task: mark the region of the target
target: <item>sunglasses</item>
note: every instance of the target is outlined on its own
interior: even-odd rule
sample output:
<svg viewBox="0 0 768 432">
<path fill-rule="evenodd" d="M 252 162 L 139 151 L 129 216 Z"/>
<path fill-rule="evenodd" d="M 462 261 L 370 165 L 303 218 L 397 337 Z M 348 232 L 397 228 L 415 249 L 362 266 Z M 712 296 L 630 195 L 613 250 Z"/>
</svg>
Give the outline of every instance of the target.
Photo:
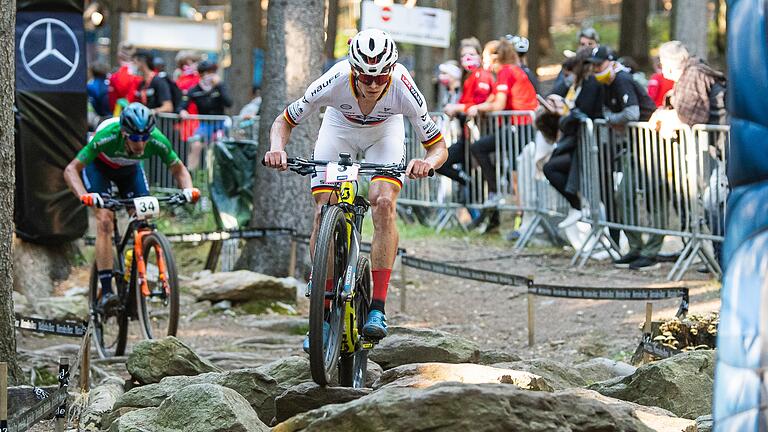
<svg viewBox="0 0 768 432">
<path fill-rule="evenodd" d="M 127 136 L 129 140 L 135 142 L 139 142 L 148 141 L 150 137 L 149 133 L 145 134 L 141 134 L 143 135 L 135 134 L 130 134 Z"/>
<path fill-rule="evenodd" d="M 369 85 L 375 82 L 378 85 L 383 85 L 387 83 L 391 75 L 388 73 L 381 75 L 369 75 L 357 72 L 356 77 L 359 82 L 365 85 Z"/>
</svg>

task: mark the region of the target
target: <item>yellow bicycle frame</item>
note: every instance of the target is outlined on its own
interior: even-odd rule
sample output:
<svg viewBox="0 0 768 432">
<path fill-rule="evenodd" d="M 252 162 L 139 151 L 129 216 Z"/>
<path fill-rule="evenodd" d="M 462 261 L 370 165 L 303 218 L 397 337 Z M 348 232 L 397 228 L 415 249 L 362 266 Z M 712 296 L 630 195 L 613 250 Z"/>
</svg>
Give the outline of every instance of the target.
<svg viewBox="0 0 768 432">
<path fill-rule="evenodd" d="M 356 324 L 356 315 L 354 305 L 354 297 L 357 293 L 353 286 L 351 290 L 351 295 L 345 303 L 344 317 L 345 327 L 342 339 L 341 351 L 344 353 L 351 353 L 355 352 L 355 342 L 359 337 L 359 330 Z M 354 182 L 350 181 L 341 183 L 336 191 L 338 202 L 353 205 L 356 195 L 355 186 Z M 353 212 L 346 211 L 345 215 L 347 231 L 347 251 L 348 257 L 351 251 L 352 235 L 354 227 L 354 220 L 355 216 Z M 356 263 L 349 264 L 356 266 Z M 344 276 L 346 279 L 346 271 Z M 355 281 L 351 281 L 353 285 Z"/>
</svg>

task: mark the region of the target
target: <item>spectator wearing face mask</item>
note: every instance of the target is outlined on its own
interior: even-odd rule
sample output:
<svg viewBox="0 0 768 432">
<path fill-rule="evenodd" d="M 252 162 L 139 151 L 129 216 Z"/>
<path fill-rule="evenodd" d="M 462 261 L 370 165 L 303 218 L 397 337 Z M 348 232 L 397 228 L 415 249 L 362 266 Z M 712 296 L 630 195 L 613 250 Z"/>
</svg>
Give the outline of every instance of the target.
<svg viewBox="0 0 768 432">
<path fill-rule="evenodd" d="M 153 113 L 169 113 L 173 112 L 173 107 L 171 90 L 166 80 L 158 75 L 154 70 L 153 57 L 149 51 L 143 50 L 138 50 L 133 57 L 137 67 L 138 74 L 142 79 L 135 93 L 135 100 L 143 104 L 152 110 Z"/>
<path fill-rule="evenodd" d="M 438 66 L 439 73 L 438 77 L 438 81 L 440 85 L 440 101 L 439 106 L 444 106 L 448 104 L 453 104 L 458 102 L 460 96 L 462 72 L 458 64 L 455 60 L 450 60 L 443 63 Z"/>
<path fill-rule="evenodd" d="M 118 60 L 120 65 L 118 69 L 109 76 L 108 101 L 110 113 L 115 111 L 116 102 L 120 99 L 124 99 L 129 103 L 135 101 L 135 92 L 139 84 L 142 80 L 138 73 L 136 65 L 132 60 L 135 50 L 133 45 L 125 42 L 121 42 L 118 47 Z"/>
<path fill-rule="evenodd" d="M 588 62 L 592 63 L 595 80 L 604 86 L 604 116 L 608 124 L 615 129 L 622 130 L 627 123 L 637 121 L 648 121 L 655 109 L 655 105 L 646 92 L 632 77 L 628 71 L 616 61 L 615 55 L 606 45 L 594 49 Z M 643 241 L 642 234 L 634 231 L 624 231 L 631 248 L 628 253 L 615 262 L 616 267 L 637 270 L 646 270 L 660 267 L 656 258 L 661 248 L 664 236 L 650 233 L 647 241 Z M 631 220 L 637 220 L 637 209 L 632 206 L 633 183 L 631 167 L 640 166 L 633 158 L 638 157 L 625 151 L 620 159 L 620 166 L 612 167 L 612 171 L 620 172 L 624 174 L 615 198 L 619 209 L 626 208 Z M 652 220 L 661 220 L 657 212 L 662 210 L 655 207 L 648 208 Z M 608 215 L 609 220 L 621 220 L 623 211 L 616 215 Z M 660 181 L 654 177 L 654 173 L 646 173 L 648 181 Z M 612 182 L 608 181 L 607 190 L 613 190 Z M 612 173 L 602 173 L 605 178 L 612 177 Z M 647 200 L 646 205 L 652 204 Z"/>
<path fill-rule="evenodd" d="M 590 27 L 581 29 L 578 35 L 578 49 L 587 49 L 592 50 L 600 46 L 600 38 L 598 32 L 593 28 Z M 555 94 L 564 97 L 570 86 L 563 82 L 563 71 L 561 70 L 557 77 L 549 94 Z M 576 54 L 573 51 L 567 50 L 564 53 L 566 57 L 572 57 Z"/>
<path fill-rule="evenodd" d="M 467 39 L 463 39 L 460 46 L 461 64 L 467 75 L 462 87 L 458 103 L 446 104 L 443 109 L 446 114 L 457 118 L 460 124 L 459 128 L 462 132 L 454 143 L 448 149 L 448 159 L 437 172 L 448 177 L 462 185 L 467 185 L 470 176 L 457 165 L 462 164 L 465 158 L 465 146 L 466 138 L 464 134 L 465 111 L 472 106 L 487 101 L 494 87 L 494 78 L 491 71 L 482 67 L 481 47 L 479 41 L 473 37 Z"/>
<path fill-rule="evenodd" d="M 506 37 L 513 45 L 518 55 L 519 61 L 517 65 L 525 72 L 537 93 L 539 93 L 539 83 L 536 73 L 529 68 L 526 63 L 525 58 L 529 50 L 529 40 L 523 36 L 515 35 L 507 35 Z"/>
<path fill-rule="evenodd" d="M 659 58 L 655 56 L 654 61 L 654 72 L 648 81 L 647 90 L 649 95 L 658 108 L 664 106 L 665 102 L 665 98 L 671 91 L 674 85 L 674 81 L 668 79 L 663 75 Z"/>
</svg>

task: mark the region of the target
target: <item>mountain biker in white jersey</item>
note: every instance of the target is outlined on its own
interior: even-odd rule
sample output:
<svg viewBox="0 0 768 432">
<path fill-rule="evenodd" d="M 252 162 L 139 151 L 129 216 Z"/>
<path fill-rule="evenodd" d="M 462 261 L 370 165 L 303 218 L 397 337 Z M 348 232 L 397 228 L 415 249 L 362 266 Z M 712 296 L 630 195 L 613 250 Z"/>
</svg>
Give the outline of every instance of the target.
<svg viewBox="0 0 768 432">
<path fill-rule="evenodd" d="M 285 111 L 275 119 L 270 132 L 270 149 L 265 156 L 265 165 L 282 170 L 287 170 L 287 154 L 284 150 L 293 127 L 309 114 L 323 106 L 327 106 L 315 147 L 313 158 L 321 160 L 336 160 L 341 151 L 354 155 L 362 152 L 367 163 L 405 163 L 405 136 L 403 116 L 408 118 L 426 150 L 424 159 L 412 159 L 407 166 L 406 174 L 410 179 L 425 178 L 431 169 L 440 168 L 447 158 L 446 144 L 440 131 L 428 113 L 426 102 L 405 67 L 397 63 L 398 53 L 394 42 L 388 33 L 374 28 L 359 32 L 349 43 L 349 60 L 341 61 L 309 86 L 303 97 L 289 105 Z M 373 287 L 371 311 L 363 330 L 364 336 L 379 339 L 388 335 L 384 309 L 388 285 L 398 246 L 398 234 L 396 224 L 396 199 L 401 189 L 404 178 L 373 176 L 369 191 L 374 229 L 371 252 Z M 318 167 L 318 173 L 312 177 L 312 191 L 316 207 L 310 250 L 313 252 L 322 206 L 330 201 L 332 188 L 325 183 L 325 170 Z M 332 281 L 326 281 L 326 290 L 330 290 Z M 323 339 L 327 339 L 327 322 Z M 303 348 L 308 351 L 308 339 Z"/>
</svg>

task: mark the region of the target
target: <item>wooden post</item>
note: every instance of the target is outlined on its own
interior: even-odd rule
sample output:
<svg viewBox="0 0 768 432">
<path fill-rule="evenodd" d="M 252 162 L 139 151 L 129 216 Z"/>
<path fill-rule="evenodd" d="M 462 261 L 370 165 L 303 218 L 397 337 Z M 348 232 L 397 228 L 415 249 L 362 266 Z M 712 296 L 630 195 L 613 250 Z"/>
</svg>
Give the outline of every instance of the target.
<svg viewBox="0 0 768 432">
<path fill-rule="evenodd" d="M 289 263 L 288 270 L 288 277 L 295 277 L 296 273 L 297 259 L 297 243 L 295 238 L 291 238 L 290 251 Z"/>
<path fill-rule="evenodd" d="M 59 383 L 59 388 L 63 388 L 68 387 L 69 373 L 69 357 L 61 356 L 59 362 L 59 373 L 58 377 Z M 66 422 L 66 400 L 55 410 L 55 432 L 62 432 L 65 430 Z"/>
<path fill-rule="evenodd" d="M 651 302 L 647 302 L 646 305 L 646 315 L 644 329 L 644 334 L 651 335 L 652 331 L 652 313 L 653 305 Z"/>
<path fill-rule="evenodd" d="M 529 347 L 533 347 L 534 343 L 534 306 L 535 295 L 531 293 L 527 293 L 527 304 L 528 326 L 528 343 Z"/>
<path fill-rule="evenodd" d="M 7 362 L 0 362 L 0 431 L 7 431 L 8 409 L 7 411 L 8 398 L 7 389 L 8 379 Z"/>
<path fill-rule="evenodd" d="M 84 347 L 81 353 L 80 376 L 80 388 L 81 392 L 88 392 L 90 388 L 89 375 L 90 377 L 90 355 L 91 331 L 89 327 L 86 333 L 84 344 Z"/>
<path fill-rule="evenodd" d="M 405 314 L 406 310 L 407 301 L 406 298 L 407 283 L 406 272 L 406 267 L 404 264 L 402 255 L 399 255 L 398 257 L 400 265 L 400 278 L 401 282 L 400 301 L 400 312 Z"/>
</svg>

